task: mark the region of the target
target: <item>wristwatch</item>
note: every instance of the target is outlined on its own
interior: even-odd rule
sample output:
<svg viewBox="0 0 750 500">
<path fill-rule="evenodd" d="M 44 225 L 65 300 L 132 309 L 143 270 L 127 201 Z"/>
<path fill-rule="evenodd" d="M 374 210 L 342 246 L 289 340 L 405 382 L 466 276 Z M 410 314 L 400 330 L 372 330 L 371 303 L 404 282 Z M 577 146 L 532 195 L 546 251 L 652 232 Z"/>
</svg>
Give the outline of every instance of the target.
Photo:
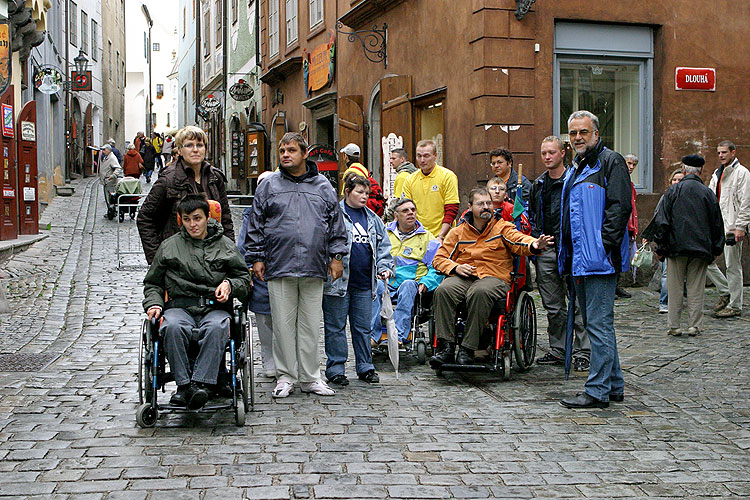
<svg viewBox="0 0 750 500">
<path fill-rule="evenodd" d="M 333 257 L 335 260 L 342 261 L 343 257 L 343 255 L 339 253 L 338 253 L 333 256 Z"/>
</svg>

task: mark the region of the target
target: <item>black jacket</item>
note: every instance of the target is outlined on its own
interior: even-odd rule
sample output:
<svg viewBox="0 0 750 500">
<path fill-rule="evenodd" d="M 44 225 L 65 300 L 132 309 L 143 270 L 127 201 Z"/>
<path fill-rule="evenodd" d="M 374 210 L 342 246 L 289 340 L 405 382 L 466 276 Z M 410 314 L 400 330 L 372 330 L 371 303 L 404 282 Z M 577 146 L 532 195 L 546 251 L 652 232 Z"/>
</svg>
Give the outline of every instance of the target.
<svg viewBox="0 0 750 500">
<path fill-rule="evenodd" d="M 680 256 L 700 258 L 710 263 L 714 258 L 722 253 L 725 239 L 723 220 L 718 201 L 713 191 L 704 185 L 700 177 L 694 174 L 688 174 L 678 183 L 670 187 L 665 193 L 660 201 L 650 229 L 644 232 L 644 237 L 648 234 L 651 240 L 657 242 L 657 253 L 662 256 L 675 257 Z"/>
<path fill-rule="evenodd" d="M 565 172 L 559 179 L 550 179 L 548 170 L 546 171 L 536 179 L 532 187 L 528 207 L 530 221 L 532 225 L 532 235 L 537 237 L 544 233 L 555 237 L 555 244 L 557 244 L 560 231 L 560 217 L 562 190 L 565 178 Z M 545 205 L 543 197 L 545 185 L 551 186 L 550 197 L 549 203 Z M 544 225 L 552 226 L 553 230 L 549 232 L 545 232 Z"/>
</svg>

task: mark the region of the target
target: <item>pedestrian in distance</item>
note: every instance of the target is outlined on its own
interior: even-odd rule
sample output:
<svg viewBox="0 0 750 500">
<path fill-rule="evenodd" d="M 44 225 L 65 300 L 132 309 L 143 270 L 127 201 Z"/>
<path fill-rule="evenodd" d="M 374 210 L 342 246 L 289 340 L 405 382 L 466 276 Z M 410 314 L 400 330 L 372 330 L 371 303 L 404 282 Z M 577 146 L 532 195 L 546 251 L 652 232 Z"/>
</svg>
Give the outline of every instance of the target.
<svg viewBox="0 0 750 500">
<path fill-rule="evenodd" d="M 115 144 L 115 140 L 113 138 L 109 138 L 107 142 L 111 147 L 112 152 L 115 156 L 120 164 L 121 166 L 123 163 L 123 155 L 120 151 L 116 146 Z"/>
<path fill-rule="evenodd" d="M 139 211 L 137 225 L 147 263 L 151 263 L 161 242 L 179 231 L 176 208 L 178 201 L 188 194 L 203 193 L 210 200 L 218 202 L 221 208 L 221 222 L 225 236 L 232 240 L 235 238 L 229 203 L 226 193 L 226 179 L 223 173 L 205 161 L 208 143 L 208 135 L 201 129 L 194 126 L 186 126 L 177 133 L 175 138 L 176 146 L 181 153 L 180 157 L 172 167 L 163 171 L 154 184 Z"/>
<path fill-rule="evenodd" d="M 273 325 L 273 354 L 277 375 L 277 382 L 272 394 L 276 398 L 285 398 L 293 392 L 294 384 L 299 382 L 302 391 L 328 396 L 335 393 L 320 377 L 319 331 L 322 314 L 323 287 L 328 274 L 334 280 L 341 278 L 343 271 L 342 261 L 347 252 L 347 233 L 343 215 L 334 190 L 327 178 L 318 173 L 317 164 L 307 159 L 308 145 L 300 133 L 290 132 L 282 137 L 279 143 L 280 169 L 260 184 L 256 190 L 249 225 L 245 258 L 258 280 L 267 280 Z"/>
<path fill-rule="evenodd" d="M 151 143 L 156 153 L 155 158 L 155 168 L 158 168 L 160 171 L 163 167 L 162 150 L 163 141 L 162 136 L 154 130 L 151 134 Z"/>
<path fill-rule="evenodd" d="M 172 155 L 174 148 L 174 138 L 170 135 L 164 136 L 161 152 L 162 154 L 164 167 L 165 167 L 172 162 Z"/>
<path fill-rule="evenodd" d="M 671 186 L 665 193 L 658 206 L 648 238 L 657 244 L 656 254 L 667 259 L 668 313 L 668 335 L 679 336 L 684 332 L 680 328 L 683 305 L 683 286 L 687 283 L 687 310 L 688 322 L 687 335 L 694 336 L 701 334 L 703 324 L 704 293 L 707 267 L 722 251 L 724 244 L 724 225 L 719 203 L 713 191 L 704 185 L 700 176 L 705 160 L 700 155 L 689 155 L 682 158 L 683 180 Z"/>
<path fill-rule="evenodd" d="M 567 324 L 568 308 L 566 297 L 568 293 L 567 279 L 559 273 L 557 258 L 560 229 L 562 191 L 565 179 L 566 168 L 563 162 L 565 157 L 565 149 L 563 141 L 557 135 L 544 138 L 541 144 L 541 157 L 546 169 L 533 183 L 529 200 L 529 210 L 532 226 L 532 235 L 548 234 L 554 236 L 556 242 L 535 258 L 536 274 L 536 282 L 543 305 L 547 313 L 548 322 L 547 331 L 550 349 L 547 354 L 536 361 L 541 365 L 563 365 L 565 354 L 565 337 Z M 579 306 L 575 305 L 573 352 L 573 367 L 575 371 L 589 371 L 590 343 L 583 324 Z"/>
<path fill-rule="evenodd" d="M 149 138 L 144 138 L 140 153 L 143 160 L 145 178 L 147 183 L 151 183 L 151 177 L 155 169 L 156 159 L 158 155 Z"/>
<path fill-rule="evenodd" d="M 422 140 L 417 143 L 416 152 L 416 158 L 419 169 L 408 176 L 404 182 L 403 196 L 411 199 L 415 202 L 418 209 L 418 219 L 425 229 L 441 240 L 446 236 L 458 214 L 459 206 L 458 181 L 454 172 L 436 163 L 437 157 L 437 150 L 435 142 L 431 140 Z"/>
<path fill-rule="evenodd" d="M 105 196 L 108 196 L 107 205 L 115 204 L 115 195 L 118 179 L 122 177 L 123 173 L 119 163 L 112 152 L 110 144 L 104 144 L 101 149 L 99 155 L 98 173 L 100 180 L 104 187 L 105 192 Z"/>
<path fill-rule="evenodd" d="M 569 408 L 609 407 L 609 400 L 623 401 L 624 382 L 620 366 L 614 327 L 614 304 L 617 273 L 629 271 L 629 241 L 627 225 L 631 210 L 631 195 L 630 182 L 624 157 L 604 146 L 599 136 L 599 120 L 592 112 L 581 110 L 571 114 L 567 122 L 569 137 L 577 154 L 571 168 L 566 171 L 561 204 L 561 238 L 558 251 L 558 270 L 561 275 L 571 276 L 570 300 L 577 299 L 591 347 L 589 375 L 583 392 L 561 400 L 562 405 Z M 566 341 L 566 373 L 568 368 L 572 330 L 570 303 Z"/>
<path fill-rule="evenodd" d="M 345 185 L 345 195 L 340 204 L 347 231 L 347 252 L 342 261 L 344 274 L 336 280 L 327 280 L 324 288 L 323 303 L 326 362 L 326 377 L 328 381 L 339 386 L 347 386 L 349 382 L 345 374 L 345 366 L 348 356 L 346 325 L 348 317 L 352 344 L 355 356 L 355 367 L 358 378 L 368 383 L 376 383 L 380 381 L 372 362 L 371 342 L 372 305 L 375 298 L 378 280 L 388 280 L 393 274 L 394 268 L 390 242 L 383 221 L 367 205 L 371 185 L 367 179 L 357 175 L 351 175 Z"/>
<path fill-rule="evenodd" d="M 720 297 L 714 308 L 715 316 L 719 318 L 729 318 L 741 315 L 743 300 L 743 272 L 741 259 L 743 242 L 750 224 L 750 173 L 746 167 L 742 165 L 737 157 L 735 144 L 726 140 L 719 143 L 717 149 L 720 165 L 712 175 L 709 186 L 716 194 L 720 205 L 726 233 L 726 245 L 723 250 L 726 269 L 726 276 L 714 262 L 708 267 L 707 274 L 716 287 Z"/>
<path fill-rule="evenodd" d="M 668 300 L 667 277 L 667 260 L 665 259 L 660 262 L 660 272 L 661 270 L 660 285 L 659 314 L 668 314 Z M 681 181 L 685 175 L 682 171 L 682 168 L 678 168 L 671 173 L 668 182 L 668 186 L 671 186 Z M 663 198 L 663 194 L 662 196 L 657 204 L 654 214 L 657 212 Z"/>
<path fill-rule="evenodd" d="M 123 167 L 124 175 L 138 179 L 144 171 L 143 160 L 141 156 L 136 149 L 134 144 L 129 144 L 127 151 L 123 159 Z"/>
<path fill-rule="evenodd" d="M 360 161 L 360 147 L 353 143 L 349 143 L 339 151 L 346 156 L 346 161 L 347 169 L 343 172 L 344 186 L 346 183 L 346 178 L 351 174 L 355 174 L 364 177 L 370 184 L 370 194 L 367 202 L 367 206 L 380 217 L 383 216 L 385 208 L 385 199 L 383 196 L 382 188 L 372 176 L 368 170 Z M 340 194 L 344 194 L 344 189 L 343 187 Z"/>
<path fill-rule="evenodd" d="M 636 239 L 638 235 L 638 219 L 636 203 L 637 193 L 634 184 L 631 179 L 630 185 L 631 189 L 631 213 L 627 227 L 630 240 L 631 256 L 637 251 Z M 639 160 L 637 156 L 633 154 L 629 154 L 624 157 L 630 177 L 637 167 Z M 615 291 L 616 297 L 623 298 L 631 298 L 632 294 L 620 286 L 620 278 L 618 275 L 618 284 Z"/>
</svg>

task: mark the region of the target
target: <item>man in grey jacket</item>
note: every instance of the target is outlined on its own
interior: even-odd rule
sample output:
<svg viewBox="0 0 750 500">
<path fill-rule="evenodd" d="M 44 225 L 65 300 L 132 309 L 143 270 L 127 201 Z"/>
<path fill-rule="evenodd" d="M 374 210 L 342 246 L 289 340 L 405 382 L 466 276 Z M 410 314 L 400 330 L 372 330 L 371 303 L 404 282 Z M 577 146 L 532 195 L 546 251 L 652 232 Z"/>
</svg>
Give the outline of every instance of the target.
<svg viewBox="0 0 750 500">
<path fill-rule="evenodd" d="M 295 383 L 299 381 L 302 392 L 311 392 L 321 395 L 333 395 L 334 391 L 320 378 L 320 358 L 318 342 L 322 315 L 322 298 L 324 281 L 329 273 L 334 281 L 342 275 L 342 259 L 348 252 L 346 228 L 334 189 L 326 178 L 319 174 L 315 163 L 307 160 L 307 144 L 299 133 L 290 132 L 284 135 L 279 144 L 280 169 L 260 184 L 255 194 L 245 248 L 245 258 L 257 279 L 267 280 L 273 324 L 273 354 L 277 375 L 277 383 L 272 397 L 285 398 L 292 392 Z"/>
</svg>

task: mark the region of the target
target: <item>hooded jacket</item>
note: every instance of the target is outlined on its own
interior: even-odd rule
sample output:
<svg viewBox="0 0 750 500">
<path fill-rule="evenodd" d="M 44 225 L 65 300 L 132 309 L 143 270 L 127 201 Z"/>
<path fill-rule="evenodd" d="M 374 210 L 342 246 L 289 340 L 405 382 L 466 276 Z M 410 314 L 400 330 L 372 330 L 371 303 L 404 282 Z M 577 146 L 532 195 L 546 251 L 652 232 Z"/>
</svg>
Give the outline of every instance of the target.
<svg viewBox="0 0 750 500">
<path fill-rule="evenodd" d="M 724 168 L 721 180 L 721 189 L 718 199 L 722 214 L 726 233 L 732 232 L 737 229 L 747 232 L 750 224 L 750 171 L 735 158 L 733 162 Z M 716 193 L 718 178 L 718 169 L 711 176 L 709 188 Z"/>
<path fill-rule="evenodd" d="M 138 178 L 141 174 L 143 169 L 142 168 L 143 159 L 136 149 L 129 149 L 126 154 L 123 160 L 123 165 L 124 175 Z"/>
<path fill-rule="evenodd" d="M 248 295 L 250 284 L 250 275 L 239 251 L 231 240 L 223 236 L 223 228 L 216 220 L 208 219 L 208 235 L 203 240 L 192 238 L 184 227 L 176 234 L 165 240 L 159 247 L 152 264 L 144 279 L 144 295 L 143 306 L 145 311 L 154 306 L 164 307 L 164 297 L 166 291 L 170 299 L 181 298 L 195 298 L 213 296 L 217 287 L 226 279 L 230 283 L 230 297 L 244 301 Z M 209 307 L 192 306 L 185 308 L 190 314 L 205 314 L 211 310 Z"/>
<path fill-rule="evenodd" d="M 175 164 L 162 171 L 145 200 L 138 214 L 137 225 L 147 262 L 151 263 L 161 242 L 178 232 L 176 205 L 185 194 L 198 193 L 202 189 L 208 199 L 219 201 L 221 207 L 221 222 L 225 235 L 233 241 L 235 237 L 231 215 L 225 187 L 226 180 L 222 172 L 204 161 L 201 167 L 201 179 L 200 190 L 194 179 L 193 170 L 184 164 L 180 157 Z"/>
<path fill-rule="evenodd" d="M 248 268 L 256 262 L 265 262 L 265 278 L 269 280 L 287 277 L 313 277 L 326 280 L 330 261 L 336 253 L 343 256 L 348 253 L 346 227 L 336 194 L 331 184 L 324 176 L 319 174 L 315 162 L 306 160 L 307 172 L 299 177 L 292 177 L 283 166 L 264 180 L 256 190 L 249 222 L 245 257 Z"/>
</svg>

